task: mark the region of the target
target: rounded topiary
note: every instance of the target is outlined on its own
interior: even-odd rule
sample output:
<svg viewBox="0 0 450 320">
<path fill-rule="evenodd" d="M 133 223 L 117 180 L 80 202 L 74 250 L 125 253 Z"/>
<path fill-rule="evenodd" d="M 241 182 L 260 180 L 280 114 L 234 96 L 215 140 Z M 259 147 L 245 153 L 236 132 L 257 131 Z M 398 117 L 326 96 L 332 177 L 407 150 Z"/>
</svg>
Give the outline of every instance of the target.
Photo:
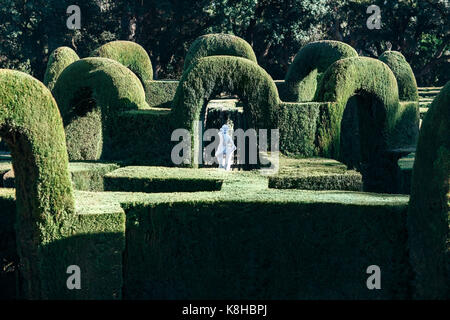
<svg viewBox="0 0 450 320">
<path fill-rule="evenodd" d="M 77 55 L 75 51 L 68 47 L 59 47 L 52 52 L 49 58 L 43 82 L 51 91 L 59 76 L 64 69 L 69 65 L 75 61 L 79 60 L 79 56 Z"/>
<path fill-rule="evenodd" d="M 277 121 L 277 111 L 279 99 L 275 83 L 267 72 L 255 63 L 245 58 L 226 56 L 212 56 L 200 59 L 184 73 L 178 87 L 174 100 L 174 106 L 172 110 L 172 117 L 175 128 L 184 128 L 193 133 L 196 121 L 200 120 L 200 114 L 205 111 L 206 102 L 222 92 L 236 93 L 244 103 L 244 111 L 249 127 L 265 129 L 275 128 Z M 195 139 L 197 135 L 192 135 Z"/>
<path fill-rule="evenodd" d="M 379 114 L 374 114 L 374 123 L 369 124 L 373 128 L 378 128 L 383 135 L 375 138 L 383 139 L 385 145 L 387 146 L 389 141 L 389 133 L 394 128 L 397 118 L 399 108 L 399 104 L 397 83 L 394 75 L 388 66 L 376 59 L 365 57 L 355 57 L 338 60 L 330 66 L 324 75 L 319 86 L 315 99 L 318 101 L 329 102 L 334 102 L 327 115 L 323 114 L 321 119 L 322 123 L 318 133 L 317 141 L 317 145 L 322 155 L 335 158 L 339 158 L 340 135 L 341 131 L 341 123 L 344 111 L 350 98 L 356 95 L 369 98 L 373 100 L 366 104 L 367 109 L 374 107 L 372 102 L 376 103 L 381 109 Z"/>
<path fill-rule="evenodd" d="M 390 67 L 394 74 L 397 80 L 399 92 L 399 99 L 403 101 L 418 101 L 419 99 L 417 84 L 414 74 L 411 67 L 404 57 L 400 52 L 394 51 L 386 51 L 378 58 L 385 63 Z"/>
<path fill-rule="evenodd" d="M 450 244 L 449 229 L 450 207 L 450 191 L 449 187 L 450 175 L 450 81 L 445 86 L 434 100 L 422 124 L 415 156 L 412 178 L 411 193 L 408 216 L 408 226 L 410 257 L 412 266 L 415 272 L 414 291 L 416 299 L 448 299 L 450 286 Z"/>
<path fill-rule="evenodd" d="M 153 72 L 151 60 L 145 49 L 137 43 L 129 41 L 112 41 L 101 46 L 92 52 L 91 56 L 98 57 L 108 58 L 116 61 L 133 71 L 140 80 L 146 90 L 149 82 L 153 79 Z"/>
<path fill-rule="evenodd" d="M 59 78 L 52 92 L 58 104 L 65 127 L 68 151 L 70 160 L 96 160 L 107 155 L 110 146 L 116 134 L 126 134 L 117 132 L 117 113 L 124 110 L 148 108 L 145 98 L 145 93 L 141 83 L 134 73 L 116 61 L 104 58 L 86 58 L 77 61 L 66 68 Z"/>
<path fill-rule="evenodd" d="M 201 58 L 209 56 L 222 55 L 235 56 L 245 58 L 257 63 L 257 60 L 254 51 L 248 42 L 241 38 L 230 34 L 208 34 L 199 37 L 192 43 L 186 55 L 183 70 L 187 70 L 192 63 Z"/>
<path fill-rule="evenodd" d="M 53 276 L 49 270 L 55 263 L 49 256 L 43 254 L 42 250 L 52 237 L 70 229 L 71 219 L 74 215 L 74 201 L 72 193 L 72 186 L 68 169 L 68 161 L 64 131 L 58 107 L 51 93 L 43 83 L 24 73 L 17 71 L 0 69 L 0 136 L 8 143 L 12 156 L 15 175 L 17 219 L 16 224 L 16 232 L 18 241 L 18 251 L 21 261 L 21 273 L 24 298 L 40 299 L 46 297 L 47 289 L 43 284 L 46 278 Z"/>
<path fill-rule="evenodd" d="M 349 57 L 354 57 L 358 56 L 357 52 L 352 47 L 345 43 L 337 41 L 327 40 L 312 42 L 301 48 L 295 57 L 293 62 L 290 66 L 285 78 L 286 100 L 296 102 L 312 101 L 316 92 L 317 86 L 323 74 L 331 64 L 338 60 Z"/>
</svg>

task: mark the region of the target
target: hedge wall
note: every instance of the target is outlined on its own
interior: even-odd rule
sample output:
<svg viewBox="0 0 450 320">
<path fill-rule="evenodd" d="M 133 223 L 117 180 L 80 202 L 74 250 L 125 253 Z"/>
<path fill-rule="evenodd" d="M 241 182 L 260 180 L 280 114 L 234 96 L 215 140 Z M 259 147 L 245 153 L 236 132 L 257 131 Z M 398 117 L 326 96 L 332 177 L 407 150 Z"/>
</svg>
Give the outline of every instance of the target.
<svg viewBox="0 0 450 320">
<path fill-rule="evenodd" d="M 378 59 L 387 64 L 393 72 L 397 80 L 399 92 L 399 99 L 403 101 L 418 101 L 419 99 L 417 84 L 412 68 L 401 53 L 396 51 L 385 51 Z"/>
<path fill-rule="evenodd" d="M 149 81 L 145 87 L 146 93 L 146 100 L 150 107 L 163 108 L 171 108 L 173 101 L 179 82 L 175 80 L 158 80 L 156 81 Z"/>
<path fill-rule="evenodd" d="M 79 60 L 79 56 L 77 55 L 75 51 L 68 47 L 59 47 L 53 51 L 49 57 L 46 70 L 44 77 L 43 83 L 51 90 L 52 90 L 59 76 L 66 67 L 75 61 Z"/>
<path fill-rule="evenodd" d="M 115 136 L 125 133 L 117 131 L 118 113 L 124 110 L 148 108 L 145 98 L 145 92 L 139 80 L 134 73 L 119 63 L 110 59 L 102 58 L 86 58 L 77 61 L 68 66 L 60 76 L 52 92 L 58 104 L 64 124 L 67 138 L 67 147 L 70 160 L 97 160 L 101 158 L 108 158 L 108 154 L 112 148 Z"/>
<path fill-rule="evenodd" d="M 186 55 L 183 69 L 188 70 L 191 65 L 197 60 L 204 57 L 211 56 L 222 55 L 242 57 L 257 63 L 257 60 L 254 52 L 250 44 L 240 37 L 228 34 L 208 34 L 199 37 L 192 43 Z"/>
<path fill-rule="evenodd" d="M 276 87 L 272 79 L 265 70 L 250 60 L 238 57 L 222 56 L 213 56 L 200 59 L 187 70 L 183 75 L 176 93 L 172 115 L 174 128 L 186 128 L 193 134 L 195 122 L 199 120 L 206 107 L 206 102 L 222 92 L 228 92 L 237 94 L 244 104 L 244 113 L 249 127 L 259 129 L 269 129 L 276 128 L 279 99 Z M 192 139 L 196 138 L 196 135 L 192 134 Z M 191 146 L 195 146 L 195 140 Z"/>
<path fill-rule="evenodd" d="M 411 263 L 415 272 L 415 297 L 421 299 L 450 299 L 450 239 L 449 235 L 450 203 L 450 191 L 449 187 L 450 171 L 450 81 L 445 86 L 433 102 L 422 124 L 413 169 L 411 194 L 408 218 L 409 245 L 411 254 Z"/>
<path fill-rule="evenodd" d="M 344 192 L 260 191 L 250 194 L 241 192 L 179 194 L 175 197 L 160 197 L 151 202 L 125 205 L 126 217 L 126 252 L 124 263 L 124 299 L 400 299 L 408 298 L 410 275 L 406 246 L 406 215 L 407 197 L 394 197 Z M 366 272 L 367 267 L 374 264 L 380 266 L 382 273 L 382 290 L 367 290 L 366 281 L 369 276 Z"/>
<path fill-rule="evenodd" d="M 91 53 L 91 57 L 99 57 L 112 59 L 120 63 L 135 73 L 141 82 L 145 89 L 147 89 L 150 81 L 153 79 L 153 72 L 151 60 L 145 49 L 137 43 L 129 41 L 112 41 L 101 46 Z"/>
<path fill-rule="evenodd" d="M 350 46 L 343 42 L 328 40 L 324 40 L 310 43 L 301 48 L 295 57 L 293 62 L 290 66 L 286 75 L 281 97 L 285 101 L 302 102 L 309 101 L 313 101 L 318 85 L 324 73 L 331 64 L 340 59 L 358 56 L 357 52 Z"/>
</svg>

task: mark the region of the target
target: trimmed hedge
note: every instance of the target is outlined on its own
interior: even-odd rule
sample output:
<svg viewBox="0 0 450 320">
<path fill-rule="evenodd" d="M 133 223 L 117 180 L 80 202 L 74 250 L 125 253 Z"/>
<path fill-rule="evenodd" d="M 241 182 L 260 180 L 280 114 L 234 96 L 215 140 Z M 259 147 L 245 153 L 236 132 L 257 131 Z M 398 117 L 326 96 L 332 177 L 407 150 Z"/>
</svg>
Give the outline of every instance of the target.
<svg viewBox="0 0 450 320">
<path fill-rule="evenodd" d="M 225 176 L 215 169 L 198 170 L 185 168 L 150 167 L 138 166 L 121 168 L 109 173 L 105 177 L 105 191 L 147 192 L 145 193 L 159 192 L 186 192 L 209 191 L 217 191 L 221 189 L 224 177 Z"/>
<path fill-rule="evenodd" d="M 124 263 L 124 299 L 404 299 L 409 297 L 409 282 L 410 278 L 406 245 L 407 238 L 405 225 L 407 205 L 407 197 L 390 197 L 350 192 L 312 192 L 291 190 L 263 191 L 249 193 L 235 188 L 235 192 L 199 193 L 156 195 L 152 201 L 140 204 L 125 204 L 127 248 Z M 382 271 L 382 290 L 367 290 L 367 267 L 374 264 L 380 266 Z"/>
<path fill-rule="evenodd" d="M 172 111 L 173 127 L 186 129 L 193 133 L 195 122 L 199 120 L 206 107 L 206 102 L 222 92 L 236 93 L 243 102 L 244 113 L 249 127 L 257 129 L 267 129 L 276 128 L 277 120 L 279 99 L 277 90 L 273 80 L 267 72 L 255 63 L 247 59 L 227 56 L 213 56 L 200 59 L 187 70 L 183 75 L 177 90 Z M 195 134 L 191 134 L 193 139 L 197 138 Z"/>
<path fill-rule="evenodd" d="M 269 176 L 269 188 L 282 189 L 324 190 L 337 190 L 362 191 L 362 179 L 361 174 L 353 170 L 348 170 L 346 166 L 334 160 L 319 158 L 293 159 L 282 156 L 280 159 L 280 168 L 278 174 Z"/>
<path fill-rule="evenodd" d="M 317 145 L 322 155 L 336 159 L 340 159 L 341 122 L 349 99 L 355 96 L 361 101 L 357 101 L 358 111 L 362 109 L 367 112 L 372 111 L 375 115 L 366 114 L 360 115 L 360 122 L 370 128 L 375 128 L 377 131 L 375 135 L 367 135 L 362 137 L 362 143 L 369 142 L 371 138 L 378 140 L 376 144 L 383 148 L 387 148 L 391 132 L 398 120 L 399 106 L 397 82 L 394 75 L 387 65 L 375 59 L 364 57 L 358 57 L 339 60 L 332 65 L 324 75 L 316 96 L 318 101 L 330 101 L 335 103 L 330 105 L 330 108 L 320 115 L 320 126 L 318 130 Z M 362 125 L 360 131 L 366 126 Z"/>
<path fill-rule="evenodd" d="M 250 44 L 240 37 L 228 34 L 209 34 L 198 37 L 192 44 L 186 55 L 183 70 L 188 70 L 191 65 L 201 58 L 209 56 L 224 55 L 242 57 L 257 63 L 257 60 L 254 52 Z"/>
<path fill-rule="evenodd" d="M 283 93 L 281 96 L 284 101 L 300 102 L 313 101 L 316 92 L 324 72 L 336 61 L 345 58 L 358 56 L 357 52 L 352 47 L 345 43 L 331 40 L 325 40 L 310 43 L 301 48 L 295 57 L 286 74 Z"/>
<path fill-rule="evenodd" d="M 120 161 L 122 164 L 131 165 L 137 164 L 142 165 L 163 165 L 172 166 L 171 155 L 172 146 L 170 142 L 172 131 L 171 115 L 170 110 L 153 108 L 145 110 L 132 110 L 119 113 L 117 117 L 117 125 L 115 128 L 116 133 L 112 139 L 111 146 L 108 158 L 115 161 Z"/>
<path fill-rule="evenodd" d="M 71 161 L 107 159 L 116 135 L 125 134 L 117 130 L 118 125 L 118 113 L 124 110 L 148 108 L 143 87 L 136 75 L 121 64 L 113 60 L 104 58 L 87 58 L 76 61 L 66 68 L 60 76 L 52 92 L 58 104 L 65 127 L 69 157 Z"/>
<path fill-rule="evenodd" d="M 450 191 L 449 187 L 450 171 L 450 81 L 445 86 L 433 102 L 423 122 L 416 151 L 412 177 L 412 184 L 408 220 L 409 245 L 412 265 L 415 272 L 415 298 L 422 299 L 450 299 L 450 241 L 449 232 L 450 210 Z"/>
<path fill-rule="evenodd" d="M 385 51 L 378 59 L 387 64 L 393 72 L 397 80 L 398 87 L 399 93 L 399 99 L 403 101 L 418 101 L 419 99 L 417 84 L 412 68 L 401 53 L 396 51 Z"/>
<path fill-rule="evenodd" d="M 149 81 L 145 87 L 146 93 L 146 98 L 148 103 L 150 107 L 163 108 L 171 108 L 172 104 L 179 82 L 175 80 L 160 80 L 156 81 Z"/>
<path fill-rule="evenodd" d="M 316 155 L 315 144 L 317 125 L 321 108 L 325 108 L 327 103 L 308 102 L 306 103 L 286 103 L 282 102 L 279 106 L 278 121 L 278 127 L 280 131 L 280 151 L 287 155 L 291 155 L 308 157 Z"/>
<path fill-rule="evenodd" d="M 62 72 L 67 66 L 76 61 L 79 60 L 79 56 L 77 55 L 75 51 L 68 47 L 59 47 L 52 52 L 49 58 L 43 82 L 50 90 L 52 90 L 58 78 Z"/>
<path fill-rule="evenodd" d="M 137 43 L 129 41 L 112 41 L 101 46 L 91 53 L 91 57 L 99 57 L 112 59 L 122 64 L 136 74 L 146 91 L 150 83 L 153 79 L 153 70 L 151 61 L 149 56 L 145 49 Z"/>
<path fill-rule="evenodd" d="M 21 259 L 21 271 L 24 297 L 33 299 L 48 298 L 51 292 L 47 286 L 47 280 L 53 276 L 52 267 L 59 265 L 55 257 L 48 254 L 41 248 L 54 238 L 62 236 L 72 229 L 74 202 L 72 194 L 72 188 L 68 171 L 68 162 L 64 132 L 60 115 L 55 101 L 50 92 L 41 82 L 22 72 L 2 69 L 0 73 L 0 136 L 7 142 L 12 154 L 14 171 L 16 175 L 18 253 Z"/>
</svg>

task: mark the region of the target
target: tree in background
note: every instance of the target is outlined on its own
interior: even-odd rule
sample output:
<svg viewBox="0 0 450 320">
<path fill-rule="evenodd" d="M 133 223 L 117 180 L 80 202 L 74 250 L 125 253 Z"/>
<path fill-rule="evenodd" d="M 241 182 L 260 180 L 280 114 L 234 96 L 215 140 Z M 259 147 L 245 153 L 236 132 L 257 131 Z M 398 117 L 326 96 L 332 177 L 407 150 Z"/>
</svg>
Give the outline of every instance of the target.
<svg viewBox="0 0 450 320">
<path fill-rule="evenodd" d="M 190 45 L 198 36 L 213 32 L 231 33 L 244 38 L 253 46 L 260 65 L 264 67 L 274 79 L 282 79 L 295 55 L 304 44 L 314 40 L 329 39 L 344 41 L 355 47 L 361 55 L 377 57 L 389 47 L 402 52 L 411 64 L 420 85 L 441 85 L 449 79 L 450 66 L 449 55 L 449 9 L 442 0 L 344 0 L 340 1 L 326 0 L 211 0 L 188 1 L 184 0 L 88 0 L 78 3 L 82 13 L 81 30 L 67 30 L 66 25 L 66 9 L 74 0 L 0 0 L 0 67 L 19 69 L 42 79 L 50 52 L 60 46 L 70 46 L 82 57 L 86 57 L 95 48 L 109 41 L 118 39 L 136 41 L 148 51 L 153 63 L 156 79 L 168 78 L 177 79 L 181 74 L 185 55 Z M 371 3 L 381 7 L 382 26 L 380 30 L 369 30 L 366 26 L 367 15 L 366 10 Z"/>
</svg>

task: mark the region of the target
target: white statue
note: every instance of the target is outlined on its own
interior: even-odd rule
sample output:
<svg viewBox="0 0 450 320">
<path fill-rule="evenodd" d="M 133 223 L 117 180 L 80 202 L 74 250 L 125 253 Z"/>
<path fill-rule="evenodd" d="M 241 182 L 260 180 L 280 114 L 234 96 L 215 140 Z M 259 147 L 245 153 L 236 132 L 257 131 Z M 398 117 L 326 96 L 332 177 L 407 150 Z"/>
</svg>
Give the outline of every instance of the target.
<svg viewBox="0 0 450 320">
<path fill-rule="evenodd" d="M 233 162 L 234 154 L 236 147 L 231 136 L 228 133 L 229 129 L 228 125 L 224 124 L 221 128 L 219 132 L 219 144 L 216 151 L 215 156 L 217 159 L 219 164 L 219 168 L 225 169 L 226 171 L 230 171 Z"/>
</svg>

